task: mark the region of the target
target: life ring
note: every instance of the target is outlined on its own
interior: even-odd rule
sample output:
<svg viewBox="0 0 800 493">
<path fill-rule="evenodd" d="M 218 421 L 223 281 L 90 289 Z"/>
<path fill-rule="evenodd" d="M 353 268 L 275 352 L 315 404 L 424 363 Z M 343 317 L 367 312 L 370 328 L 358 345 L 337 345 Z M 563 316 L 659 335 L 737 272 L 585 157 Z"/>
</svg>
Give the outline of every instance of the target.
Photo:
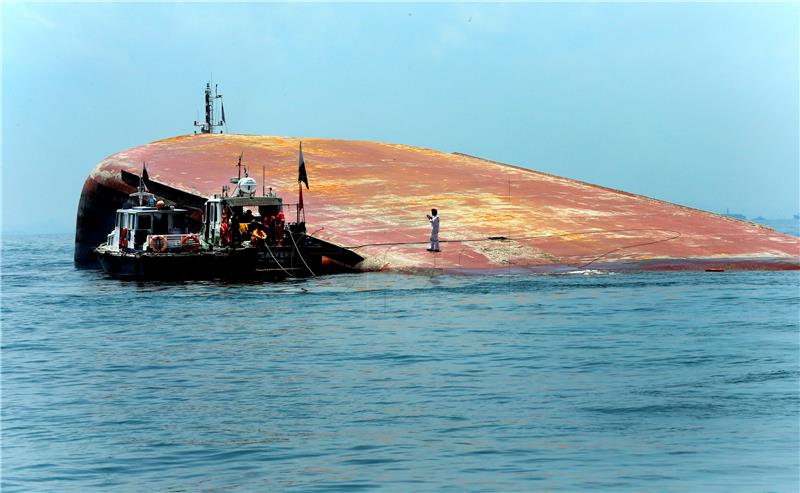
<svg viewBox="0 0 800 493">
<path fill-rule="evenodd" d="M 127 250 L 128 246 L 127 232 L 127 228 L 124 227 L 120 229 L 119 246 L 120 250 Z"/>
<path fill-rule="evenodd" d="M 182 250 L 187 251 L 191 253 L 195 252 L 199 250 L 201 245 L 198 237 L 194 234 L 190 234 L 183 236 L 181 242 L 182 246 Z M 187 242 L 191 239 L 192 243 L 191 245 L 187 246 Z"/>
<path fill-rule="evenodd" d="M 157 253 L 161 253 L 166 252 L 169 248 L 169 244 L 167 239 L 163 236 L 159 235 L 149 237 L 149 247 L 153 252 Z"/>
</svg>

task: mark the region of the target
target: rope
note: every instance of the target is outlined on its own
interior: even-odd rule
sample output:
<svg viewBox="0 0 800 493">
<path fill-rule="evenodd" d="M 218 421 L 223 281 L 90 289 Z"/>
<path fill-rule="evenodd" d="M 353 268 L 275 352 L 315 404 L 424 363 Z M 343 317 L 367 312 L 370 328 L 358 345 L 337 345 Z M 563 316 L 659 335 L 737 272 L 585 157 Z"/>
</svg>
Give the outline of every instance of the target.
<svg viewBox="0 0 800 493">
<path fill-rule="evenodd" d="M 674 235 L 668 238 L 642 243 L 620 247 L 609 251 L 578 267 L 578 269 L 583 269 L 597 261 L 615 252 L 630 248 L 655 244 L 672 240 L 677 238 L 683 235 L 679 232 L 671 231 Z M 670 231 L 668 230 L 661 230 L 664 231 Z"/>
<path fill-rule="evenodd" d="M 636 228 L 634 229 L 600 230 L 598 231 L 581 231 L 556 234 L 548 234 L 517 237 L 495 236 L 476 238 L 471 238 L 444 240 L 440 240 L 440 243 L 459 243 L 512 240 L 517 241 L 522 240 L 570 236 L 577 235 L 600 234 L 623 232 L 645 231 L 664 232 L 676 234 L 675 239 L 682 234 L 672 230 L 645 228 Z M 341 247 L 352 250 L 372 246 L 420 245 L 429 243 L 426 241 L 415 241 L 413 242 L 400 242 L 372 243 L 350 246 Z M 659 240 L 659 242 L 668 240 Z"/>
<path fill-rule="evenodd" d="M 513 240 L 517 241 L 521 240 L 571 236 L 576 235 L 602 234 L 628 232 L 639 232 L 643 231 L 652 232 L 670 233 L 672 236 L 663 239 L 619 247 L 604 253 L 594 258 L 588 262 L 577 267 L 579 269 L 583 269 L 603 258 L 613 253 L 626 249 L 660 243 L 673 240 L 682 236 L 682 233 L 672 230 L 649 228 L 632 228 L 630 229 L 602 230 L 596 231 L 582 231 L 557 234 L 548 234 L 519 237 L 492 236 L 480 238 L 472 238 L 445 240 L 439 241 L 442 243 L 458 243 Z M 377 243 L 366 244 L 344 247 L 343 248 L 353 250 L 371 246 L 421 245 L 428 243 L 423 241 L 417 241 L 415 242 L 399 242 Z"/>
<path fill-rule="evenodd" d="M 314 273 L 310 268 L 304 259 L 294 239 L 293 234 L 290 230 L 289 235 L 301 260 L 312 277 L 317 277 Z"/>
</svg>

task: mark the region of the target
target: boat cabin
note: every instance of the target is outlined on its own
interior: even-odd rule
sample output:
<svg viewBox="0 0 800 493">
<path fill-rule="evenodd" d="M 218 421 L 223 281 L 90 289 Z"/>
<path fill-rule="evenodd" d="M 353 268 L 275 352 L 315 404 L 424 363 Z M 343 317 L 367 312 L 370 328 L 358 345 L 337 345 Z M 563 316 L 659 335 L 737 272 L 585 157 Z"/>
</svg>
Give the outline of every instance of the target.
<svg viewBox="0 0 800 493">
<path fill-rule="evenodd" d="M 221 246 L 220 231 L 224 220 L 229 222 L 231 228 L 238 230 L 240 224 L 250 223 L 252 219 L 263 223 L 263 219 L 275 215 L 285 209 L 282 199 L 276 196 L 271 196 L 239 197 L 227 197 L 215 196 L 207 201 L 205 205 L 203 223 L 203 240 L 208 244 Z"/>
<path fill-rule="evenodd" d="M 108 246 L 117 246 L 121 249 L 140 251 L 147 250 L 151 237 L 162 236 L 169 244 L 168 249 L 176 248 L 180 249 L 182 237 L 188 233 L 186 217 L 187 210 L 165 207 L 161 208 L 148 206 L 137 206 L 116 210 L 115 228 L 112 233 L 108 235 Z"/>
</svg>

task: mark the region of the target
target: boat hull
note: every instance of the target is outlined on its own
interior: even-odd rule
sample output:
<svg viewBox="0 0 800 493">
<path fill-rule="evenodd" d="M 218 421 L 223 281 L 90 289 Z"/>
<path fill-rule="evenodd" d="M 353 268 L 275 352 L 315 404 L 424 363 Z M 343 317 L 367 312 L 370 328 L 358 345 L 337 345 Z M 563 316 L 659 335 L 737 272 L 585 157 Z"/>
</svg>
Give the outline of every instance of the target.
<svg viewBox="0 0 800 493">
<path fill-rule="evenodd" d="M 279 280 L 291 277 L 305 277 L 354 271 L 351 267 L 334 259 L 342 253 L 318 246 L 299 249 L 285 246 L 266 248 L 252 247 L 209 251 L 170 253 L 132 252 L 123 252 L 106 249 L 102 247 L 95 249 L 95 255 L 103 270 L 112 277 L 138 279 L 256 279 Z"/>
</svg>

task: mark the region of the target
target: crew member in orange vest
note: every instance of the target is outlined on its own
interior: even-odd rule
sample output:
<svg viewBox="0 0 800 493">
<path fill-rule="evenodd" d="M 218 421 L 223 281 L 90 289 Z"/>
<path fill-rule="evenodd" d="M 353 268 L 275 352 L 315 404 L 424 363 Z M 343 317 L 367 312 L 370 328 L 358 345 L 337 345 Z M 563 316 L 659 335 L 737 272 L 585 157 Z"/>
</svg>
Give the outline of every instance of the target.
<svg viewBox="0 0 800 493">
<path fill-rule="evenodd" d="M 264 240 L 266 239 L 267 235 L 260 226 L 256 223 L 254 223 L 253 228 L 251 235 L 250 241 L 253 246 L 260 246 L 264 244 Z"/>
</svg>

